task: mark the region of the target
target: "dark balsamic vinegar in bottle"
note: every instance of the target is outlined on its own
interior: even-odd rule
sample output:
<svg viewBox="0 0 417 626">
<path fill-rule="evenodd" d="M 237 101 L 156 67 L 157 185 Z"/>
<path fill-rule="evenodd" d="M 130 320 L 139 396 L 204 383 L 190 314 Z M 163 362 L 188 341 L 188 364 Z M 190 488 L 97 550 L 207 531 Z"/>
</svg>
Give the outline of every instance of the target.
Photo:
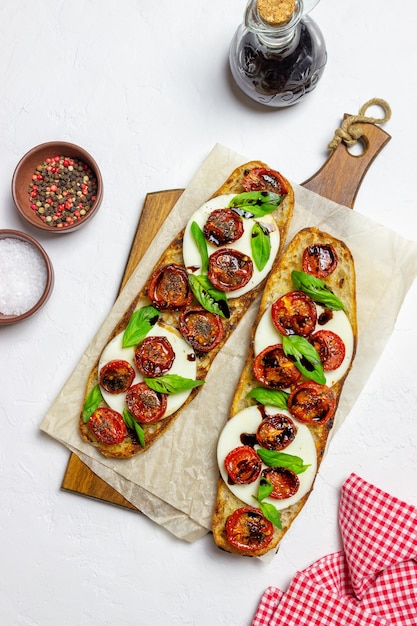
<svg viewBox="0 0 417 626">
<path fill-rule="evenodd" d="M 326 47 L 322 33 L 316 24 L 307 14 L 320 0 L 250 0 L 247 6 L 244 21 L 237 30 L 231 43 L 229 55 L 230 69 L 235 82 L 246 95 L 261 104 L 277 108 L 287 107 L 301 101 L 315 88 L 323 73 L 327 59 Z"/>
</svg>

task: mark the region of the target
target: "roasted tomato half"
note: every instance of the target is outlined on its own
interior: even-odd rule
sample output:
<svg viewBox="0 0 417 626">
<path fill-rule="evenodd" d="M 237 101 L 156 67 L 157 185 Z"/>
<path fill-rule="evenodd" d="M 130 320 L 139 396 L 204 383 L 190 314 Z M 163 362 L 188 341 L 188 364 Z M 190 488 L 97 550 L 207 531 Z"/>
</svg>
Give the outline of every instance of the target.
<svg viewBox="0 0 417 626">
<path fill-rule="evenodd" d="M 157 377 L 167 373 L 171 368 L 175 358 L 175 353 L 169 340 L 163 336 L 148 336 L 135 348 L 135 361 L 139 371 L 145 376 L 152 377 Z"/>
<path fill-rule="evenodd" d="M 317 318 L 317 311 L 316 306 L 312 299 L 302 291 L 294 291 L 288 293 L 281 297 L 272 304 L 271 312 L 273 324 L 282 335 L 288 335 L 295 334 L 305 337 L 311 334 L 315 329 Z"/>
<path fill-rule="evenodd" d="M 302 260 L 302 267 L 303 271 L 322 279 L 328 276 L 334 272 L 338 264 L 338 257 L 334 247 L 330 244 L 313 244 L 304 249 Z"/>
<path fill-rule="evenodd" d="M 296 494 L 300 485 L 300 481 L 296 473 L 289 468 L 281 467 L 270 467 L 263 470 L 262 476 L 273 485 L 273 490 L 269 497 L 281 500 L 289 498 Z"/>
<path fill-rule="evenodd" d="M 342 365 L 346 352 L 345 345 L 340 336 L 333 332 L 328 330 L 320 330 L 310 336 L 309 340 L 319 354 L 323 367 L 324 371 L 333 371 Z"/>
<path fill-rule="evenodd" d="M 245 286 L 250 280 L 253 274 L 253 263 L 250 257 L 237 250 L 229 249 L 220 249 L 210 255 L 209 260 L 208 278 L 214 287 L 225 292 L 232 292 Z"/>
<path fill-rule="evenodd" d="M 283 390 L 298 382 L 301 376 L 300 372 L 292 360 L 285 355 L 283 348 L 281 344 L 276 344 L 266 348 L 256 356 L 253 362 L 253 370 L 255 378 L 262 384 L 269 388 Z"/>
<path fill-rule="evenodd" d="M 295 438 L 297 431 L 297 429 L 293 421 L 288 417 L 282 414 L 276 414 L 265 417 L 261 422 L 256 433 L 256 439 L 260 446 L 269 450 L 278 451 L 285 449 Z"/>
<path fill-rule="evenodd" d="M 107 445 L 111 445 L 120 444 L 125 438 L 127 434 L 127 429 L 121 414 L 111 408 L 105 407 L 100 407 L 90 416 L 88 424 L 90 429 L 100 443 Z"/>
<path fill-rule="evenodd" d="M 301 383 L 293 390 L 288 399 L 288 410 L 296 419 L 303 423 L 310 424 L 324 424 L 332 418 L 335 412 L 336 406 L 336 397 L 332 389 L 324 385 L 319 384 L 312 381 L 307 381 Z"/>
<path fill-rule="evenodd" d="M 224 462 L 225 468 L 232 484 L 249 484 L 255 481 L 261 473 L 262 466 L 262 462 L 260 458 L 252 447 L 246 445 L 242 446 L 239 446 L 230 451 L 227 455 Z"/>
<path fill-rule="evenodd" d="M 155 307 L 161 310 L 178 310 L 191 304 L 193 296 L 188 280 L 188 275 L 185 269 L 179 265 L 175 264 L 170 264 L 155 271 L 151 277 L 148 289 L 148 296 Z"/>
<path fill-rule="evenodd" d="M 286 195 L 288 191 L 287 183 L 280 173 L 274 170 L 266 168 L 253 168 L 243 180 L 242 185 L 245 191 L 261 191 L 263 190 L 273 192 L 280 195 Z"/>
<path fill-rule="evenodd" d="M 100 370 L 99 378 L 101 387 L 110 394 L 116 394 L 124 392 L 130 387 L 135 377 L 135 372 L 132 366 L 126 360 L 114 360 L 105 364 Z"/>
<path fill-rule="evenodd" d="M 219 246 L 232 243 L 240 239 L 244 231 L 243 220 L 234 210 L 227 208 L 212 211 L 203 228 L 203 232 L 207 240 L 215 246 Z"/>
<path fill-rule="evenodd" d="M 151 423 L 157 421 L 162 418 L 165 413 L 167 406 L 167 396 L 151 389 L 143 382 L 131 386 L 126 395 L 126 403 L 129 410 L 138 422 L 147 423 Z"/>
<path fill-rule="evenodd" d="M 190 307 L 181 313 L 179 320 L 180 331 L 184 337 L 196 351 L 207 352 L 218 346 L 224 336 L 224 327 L 220 316 L 211 312 L 206 311 L 203 307 L 196 306 Z"/>
<path fill-rule="evenodd" d="M 226 534 L 228 542 L 237 549 L 247 552 L 254 552 L 266 548 L 272 541 L 274 532 L 272 523 L 263 516 L 259 509 L 251 507 L 242 507 L 233 512 L 227 519 L 226 524 Z"/>
</svg>

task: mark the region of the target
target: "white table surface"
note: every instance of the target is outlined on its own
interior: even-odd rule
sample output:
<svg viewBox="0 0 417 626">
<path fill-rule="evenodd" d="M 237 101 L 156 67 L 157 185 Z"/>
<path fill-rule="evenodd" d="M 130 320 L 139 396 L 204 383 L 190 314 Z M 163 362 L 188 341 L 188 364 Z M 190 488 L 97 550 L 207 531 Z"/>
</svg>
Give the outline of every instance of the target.
<svg viewBox="0 0 417 626">
<path fill-rule="evenodd" d="M 227 65 L 228 45 L 244 12 L 245 0 L 198 2 L 158 0 L 80 0 L 62 1 L 2 0 L 0 7 L 0 228 L 22 229 L 36 237 L 49 253 L 56 272 L 55 290 L 46 306 L 32 319 L 0 329 L 0 565 L 0 624 L 22 626 L 249 625 L 263 591 L 269 585 L 286 587 L 297 569 L 340 547 L 337 514 L 340 487 L 351 471 L 417 506 L 417 388 L 415 378 L 417 285 L 411 287 L 387 347 L 346 422 L 337 434 L 324 461 L 311 498 L 270 564 L 220 553 L 209 535 L 191 544 L 181 542 L 142 515 L 64 491 L 60 489 L 68 458 L 67 449 L 40 431 L 38 425 L 114 302 L 146 192 L 185 187 L 214 145 L 220 143 L 245 156 L 266 161 L 300 184 L 318 170 L 329 154 L 326 147 L 345 112 L 356 114 L 363 103 L 374 97 L 386 98 L 392 108 L 392 120 L 383 128 L 393 137 L 371 166 L 358 195 L 354 209 L 411 239 L 417 240 L 414 139 L 417 93 L 412 85 L 417 60 L 412 0 L 402 3 L 399 17 L 376 0 L 322 0 L 311 15 L 325 34 L 329 57 L 321 83 L 305 102 L 285 111 L 266 110 L 248 102 L 231 87 Z M 35 144 L 56 139 L 77 143 L 91 152 L 101 167 L 106 191 L 99 215 L 78 233 L 54 238 L 24 224 L 14 210 L 10 189 L 11 176 L 20 157 Z"/>
</svg>

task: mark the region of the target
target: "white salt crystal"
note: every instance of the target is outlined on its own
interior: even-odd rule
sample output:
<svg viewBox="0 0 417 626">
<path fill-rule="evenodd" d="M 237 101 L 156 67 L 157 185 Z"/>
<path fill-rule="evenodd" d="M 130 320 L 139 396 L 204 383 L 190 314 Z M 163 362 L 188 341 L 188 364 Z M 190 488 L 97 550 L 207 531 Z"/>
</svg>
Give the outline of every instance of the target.
<svg viewBox="0 0 417 626">
<path fill-rule="evenodd" d="M 0 240 L 0 312 L 6 315 L 20 315 L 31 309 L 41 297 L 45 289 L 47 276 L 44 260 L 38 250 L 29 243 L 13 237 L 8 237 Z"/>
</svg>

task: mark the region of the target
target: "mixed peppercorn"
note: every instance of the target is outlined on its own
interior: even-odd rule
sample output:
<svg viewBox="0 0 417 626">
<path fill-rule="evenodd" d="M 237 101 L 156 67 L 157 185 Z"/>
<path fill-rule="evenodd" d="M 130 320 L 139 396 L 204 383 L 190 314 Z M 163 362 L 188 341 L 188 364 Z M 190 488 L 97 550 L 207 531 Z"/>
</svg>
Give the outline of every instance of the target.
<svg viewBox="0 0 417 626">
<path fill-rule="evenodd" d="M 90 167 L 78 159 L 62 156 L 55 156 L 46 159 L 43 163 L 37 166 L 29 186 L 30 205 L 33 210 L 45 224 L 57 228 L 65 228 L 73 225 L 84 218 L 92 208 L 97 196 L 97 179 Z"/>
</svg>

